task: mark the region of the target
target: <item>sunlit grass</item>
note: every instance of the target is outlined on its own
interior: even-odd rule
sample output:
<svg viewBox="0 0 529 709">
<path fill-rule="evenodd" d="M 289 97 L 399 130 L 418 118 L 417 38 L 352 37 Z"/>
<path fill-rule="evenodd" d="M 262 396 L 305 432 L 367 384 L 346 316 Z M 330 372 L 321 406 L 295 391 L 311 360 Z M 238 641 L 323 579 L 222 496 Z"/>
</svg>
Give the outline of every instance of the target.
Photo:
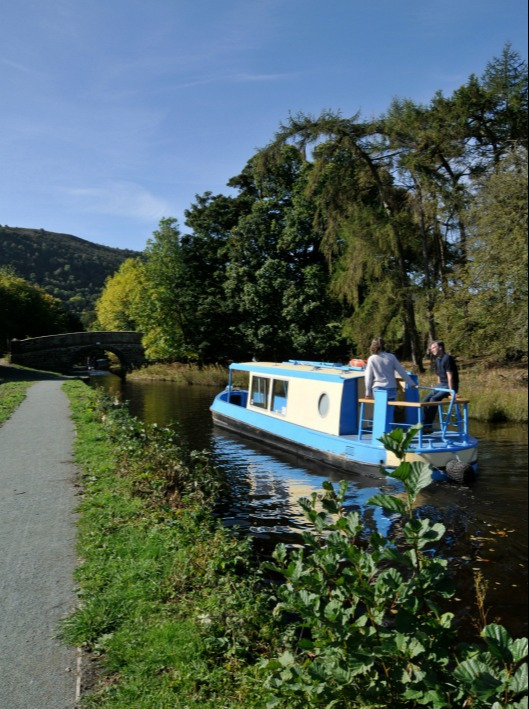
<svg viewBox="0 0 529 709">
<path fill-rule="evenodd" d="M 489 368 L 483 365 L 476 365 L 467 367 L 460 367 L 460 382 L 459 393 L 461 397 L 470 399 L 469 414 L 470 418 L 485 422 L 504 422 L 509 421 L 519 423 L 528 422 L 528 403 L 527 370 L 520 367 L 513 368 L 501 367 Z M 434 385 L 437 377 L 429 371 L 420 377 L 421 384 Z"/>
<path fill-rule="evenodd" d="M 27 390 L 32 383 L 27 381 L 23 381 L 19 382 L 5 382 L 0 384 L 0 426 L 8 419 L 23 401 L 26 395 Z"/>
<path fill-rule="evenodd" d="M 66 382 L 65 388 L 70 398 L 77 433 L 75 458 L 82 471 L 83 496 L 79 512 L 79 555 L 82 560 L 76 574 L 80 587 L 78 609 L 63 623 L 62 636 L 67 642 L 86 648 L 94 655 L 102 657 L 102 669 L 93 692 L 82 698 L 82 707 L 110 707 L 259 706 L 258 693 L 251 678 L 255 670 L 243 662 L 238 673 L 236 656 L 245 657 L 247 636 L 239 637 L 239 628 L 248 630 L 266 625 L 266 618 L 258 622 L 258 603 L 250 581 L 229 570 L 240 564 L 245 565 L 248 545 L 232 537 L 216 523 L 203 505 L 182 499 L 177 508 L 162 496 L 144 494 L 150 478 L 141 459 L 136 466 L 133 454 L 108 439 L 95 391 L 80 382 Z M 219 666 L 212 658 L 212 646 L 224 652 L 234 644 L 233 667 Z M 130 441 L 132 451 L 136 437 L 132 430 Z"/>
<path fill-rule="evenodd" d="M 228 377 L 228 368 L 219 364 L 212 364 L 199 367 L 193 364 L 172 363 L 160 364 L 152 364 L 134 371 L 128 375 L 130 379 L 154 379 L 168 381 L 173 381 L 180 384 L 185 384 L 211 386 L 222 388 L 227 385 Z M 242 372 L 234 372 L 234 385 L 241 386 L 247 379 Z"/>
</svg>

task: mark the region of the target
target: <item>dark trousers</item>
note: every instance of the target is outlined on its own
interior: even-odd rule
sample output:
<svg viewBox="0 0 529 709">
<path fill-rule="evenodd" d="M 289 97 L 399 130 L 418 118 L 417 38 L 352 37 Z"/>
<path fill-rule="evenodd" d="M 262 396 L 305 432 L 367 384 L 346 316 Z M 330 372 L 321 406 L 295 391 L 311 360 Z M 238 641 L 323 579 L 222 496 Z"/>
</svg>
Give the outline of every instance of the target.
<svg viewBox="0 0 529 709">
<path fill-rule="evenodd" d="M 439 407 L 435 406 L 428 406 L 424 410 L 423 422 L 424 426 L 430 426 L 434 423 Z M 443 391 L 439 391 L 433 390 L 425 397 L 424 402 L 431 402 L 440 401 L 450 396 L 449 392 Z"/>
</svg>

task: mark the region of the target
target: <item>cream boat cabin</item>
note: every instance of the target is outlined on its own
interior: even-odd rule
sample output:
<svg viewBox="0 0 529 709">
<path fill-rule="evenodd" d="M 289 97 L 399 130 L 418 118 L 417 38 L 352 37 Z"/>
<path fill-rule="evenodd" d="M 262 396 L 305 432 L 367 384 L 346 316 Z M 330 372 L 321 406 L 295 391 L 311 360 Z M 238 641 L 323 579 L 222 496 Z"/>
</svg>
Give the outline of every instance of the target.
<svg viewBox="0 0 529 709">
<path fill-rule="evenodd" d="M 386 392 L 376 391 L 374 400 L 365 399 L 364 368 L 330 363 L 291 360 L 283 363 L 263 362 L 233 363 L 230 367 L 230 376 L 227 388 L 216 396 L 211 407 L 214 423 L 258 440 L 342 470 L 381 475 L 386 468 L 396 467 L 398 463 L 384 448 L 378 438 L 395 426 L 406 428 L 422 421 L 424 407 L 433 405 L 439 408 L 439 423 L 432 433 L 426 434 L 421 430 L 413 440 L 408 460 L 421 460 L 430 464 L 437 479 L 469 477 L 477 469 L 477 441 L 468 434 L 468 401 L 457 398 L 455 392 L 447 392 L 450 396 L 441 402 L 426 404 L 419 401 L 419 389 L 404 386 L 402 401 L 388 402 Z M 233 370 L 248 372 L 248 388 L 238 389 L 231 384 Z"/>
</svg>

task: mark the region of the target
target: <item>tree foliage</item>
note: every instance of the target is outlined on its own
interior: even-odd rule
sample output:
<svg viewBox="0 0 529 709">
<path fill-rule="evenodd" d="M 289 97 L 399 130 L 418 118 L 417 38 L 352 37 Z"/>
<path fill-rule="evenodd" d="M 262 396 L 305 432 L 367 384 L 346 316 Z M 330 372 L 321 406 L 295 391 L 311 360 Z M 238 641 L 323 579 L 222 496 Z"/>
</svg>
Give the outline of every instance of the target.
<svg viewBox="0 0 529 709">
<path fill-rule="evenodd" d="M 366 356 L 371 337 L 382 334 L 400 357 L 412 360 L 420 371 L 428 340 L 443 337 L 454 354 L 483 354 L 502 359 L 527 356 L 527 288 L 524 273 L 527 263 L 527 204 L 523 194 L 527 184 L 527 65 L 508 44 L 500 56 L 491 60 L 480 77 L 473 75 L 449 97 L 437 91 L 427 106 L 408 99 L 394 99 L 385 114 L 367 121 L 326 111 L 319 116 L 291 115 L 267 146 L 250 158 L 242 171 L 228 182 L 235 194 L 229 197 L 205 192 L 186 212 L 186 231 L 172 219 L 163 219 L 147 247 L 142 275 L 142 306 L 133 322 L 144 331 L 151 358 L 209 361 L 245 357 L 339 359 L 349 355 Z M 104 293 L 102 303 L 112 312 L 111 298 Z M 109 280 L 106 289 L 124 288 Z"/>
<path fill-rule="evenodd" d="M 496 169 L 482 181 L 469 208 L 470 232 L 468 254 L 468 261 L 456 270 L 451 281 L 451 289 L 442 300 L 440 319 L 449 338 L 460 349 L 473 356 L 487 351 L 501 360 L 517 359 L 527 352 L 527 275 L 528 269 L 527 248 L 528 214 L 527 196 L 528 192 L 527 153 L 526 148 L 520 148 L 501 159 Z"/>
<path fill-rule="evenodd" d="M 127 259 L 113 276 L 108 277 L 101 295 L 96 305 L 97 322 L 102 330 L 134 331 L 141 330 L 145 288 L 144 265 L 142 259 Z"/>
<path fill-rule="evenodd" d="M 249 162 L 241 176 L 232 180 L 230 185 L 239 187 L 246 199 L 255 194 L 250 211 L 239 220 L 228 241 L 225 292 L 234 314 L 235 331 L 241 340 L 246 342 L 250 353 L 261 358 L 301 357 L 344 352 L 345 344 L 341 337 L 342 310 L 328 288 L 328 271 L 323 254 L 319 248 L 320 234 L 314 226 L 314 206 L 304 193 L 310 171 L 297 150 L 288 147 L 280 150 L 276 160 L 263 167 L 258 156 Z"/>
<path fill-rule="evenodd" d="M 0 353 L 7 351 L 9 339 L 22 339 L 58 333 L 71 330 L 74 321 L 71 315 L 65 311 L 61 301 L 47 293 L 41 288 L 31 284 L 19 277 L 10 268 L 0 268 Z"/>
</svg>

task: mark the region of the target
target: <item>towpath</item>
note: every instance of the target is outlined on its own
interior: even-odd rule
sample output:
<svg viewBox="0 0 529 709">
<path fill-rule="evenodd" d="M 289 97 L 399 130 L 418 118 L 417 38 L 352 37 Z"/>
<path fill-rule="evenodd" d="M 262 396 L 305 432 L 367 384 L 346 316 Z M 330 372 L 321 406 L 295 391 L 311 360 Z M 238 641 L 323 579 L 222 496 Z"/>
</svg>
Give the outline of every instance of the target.
<svg viewBox="0 0 529 709">
<path fill-rule="evenodd" d="M 0 429 L 0 709 L 71 709 L 76 706 L 77 678 L 77 651 L 62 644 L 56 637 L 59 622 L 73 607 L 76 600 L 72 575 L 76 564 L 75 547 L 76 470 L 72 460 L 72 446 L 74 435 L 67 398 L 61 389 L 62 380 L 51 378 L 32 384 L 22 405 Z M 0 378 L 9 376 L 8 368 L 0 367 Z"/>
</svg>

